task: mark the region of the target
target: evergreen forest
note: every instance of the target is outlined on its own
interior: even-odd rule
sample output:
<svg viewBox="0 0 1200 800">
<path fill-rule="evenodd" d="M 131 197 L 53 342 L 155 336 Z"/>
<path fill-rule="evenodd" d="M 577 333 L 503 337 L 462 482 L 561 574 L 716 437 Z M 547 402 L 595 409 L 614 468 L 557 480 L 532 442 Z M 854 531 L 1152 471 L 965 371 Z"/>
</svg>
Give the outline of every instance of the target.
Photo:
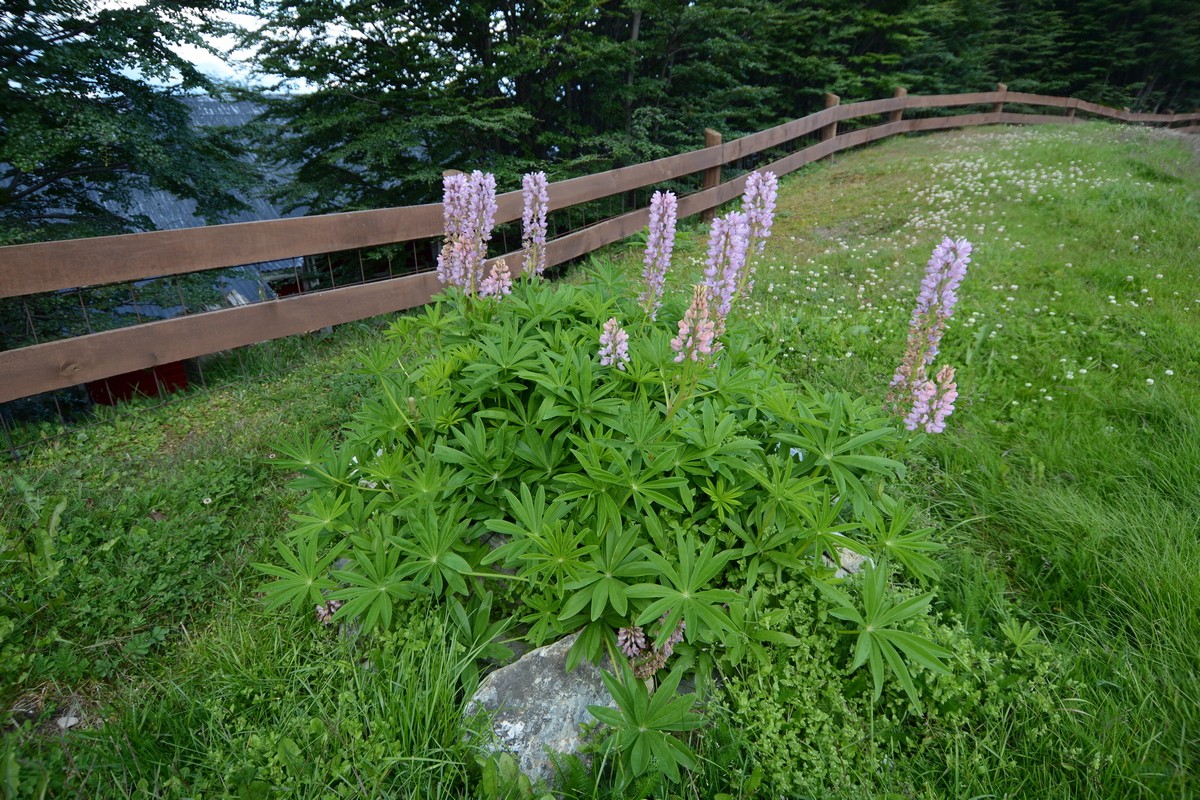
<svg viewBox="0 0 1200 800">
<path fill-rule="evenodd" d="M 1117 3 L 1094 0 L 812 0 L 545 0 L 541 2 L 292 2 L 288 0 L 190 0 L 121 4 L 73 0 L 18 0 L 0 13 L 0 242 L 13 243 L 148 229 L 131 200 L 138 189 L 165 190 L 196 203 L 197 213 L 213 223 L 244 206 L 247 193 L 268 193 L 281 210 L 322 213 L 429 202 L 439 198 L 444 168 L 490 170 L 502 186 L 513 186 L 524 172 L 545 169 L 554 181 L 694 149 L 710 127 L 731 138 L 818 110 L 827 91 L 847 102 L 890 96 L 896 86 L 918 95 L 989 90 L 1003 82 L 1012 90 L 1064 95 L 1138 111 L 1194 110 L 1200 103 L 1200 7 L 1186 0 L 1145 0 Z M 186 95 L 200 93 L 251 98 L 264 108 L 257 124 L 231 129 L 188 125 Z M 259 76 L 253 90 L 222 85 L 179 55 L 181 45 L 205 50 L 234 40 Z M 287 180 L 263 180 L 283 170 Z"/>
</svg>

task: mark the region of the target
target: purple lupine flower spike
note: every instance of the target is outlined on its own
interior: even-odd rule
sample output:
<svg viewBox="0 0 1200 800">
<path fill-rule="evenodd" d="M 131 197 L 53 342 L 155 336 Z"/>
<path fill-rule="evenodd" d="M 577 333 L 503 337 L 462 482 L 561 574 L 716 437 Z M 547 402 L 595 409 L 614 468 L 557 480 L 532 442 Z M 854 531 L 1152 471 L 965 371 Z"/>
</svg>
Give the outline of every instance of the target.
<svg viewBox="0 0 1200 800">
<path fill-rule="evenodd" d="M 957 291 L 966 274 L 973 247 L 966 239 L 953 240 L 947 237 L 935 248 L 926 268 L 911 321 L 905 354 L 890 383 L 889 402 L 896 411 L 904 413 L 904 424 L 909 431 L 922 428 L 930 434 L 944 431 L 946 417 L 952 412 L 958 395 L 953 368 L 944 365 L 933 381 L 929 377 L 929 371 L 939 352 L 941 339 L 958 299 Z"/>
<path fill-rule="evenodd" d="M 605 324 L 600 340 L 601 346 L 599 353 L 601 366 L 614 366 L 623 371 L 630 360 L 628 353 L 628 335 L 622 328 L 616 318 L 610 318 Z"/>
<path fill-rule="evenodd" d="M 491 237 L 496 209 L 494 176 L 475 170 L 470 176 L 459 174 L 443 177 L 445 242 L 438 258 L 438 277 L 444 284 L 459 287 L 467 294 L 476 293 L 483 280 L 483 263 L 486 256 L 487 242 Z"/>
<path fill-rule="evenodd" d="M 731 212 L 724 217 L 713 220 L 710 232 L 708 254 L 704 276 L 704 284 L 709 292 L 717 335 L 723 334 L 725 321 L 732 308 L 733 301 L 741 285 L 749 244 L 750 227 L 747 215 L 740 212 Z"/>
<path fill-rule="evenodd" d="M 443 179 L 444 195 L 443 206 L 445 241 L 438 258 L 437 273 L 440 281 L 445 285 L 462 286 L 462 279 L 464 256 L 461 245 L 467 238 L 467 226 L 469 202 L 469 189 L 467 176 L 462 174 L 446 175 Z"/>
<path fill-rule="evenodd" d="M 527 273 L 542 275 L 546 267 L 546 249 L 548 198 L 547 178 L 544 172 L 527 173 L 523 179 L 523 238 L 522 245 L 525 252 L 524 269 Z"/>
<path fill-rule="evenodd" d="M 776 207 L 778 188 L 778 179 L 772 171 L 763 173 L 755 172 L 748 176 L 743 201 L 743 208 L 749 219 L 750 227 L 750 239 L 753 252 L 761 254 L 765 247 L 766 240 L 770 235 Z"/>
<path fill-rule="evenodd" d="M 643 275 L 645 287 L 637 300 L 653 321 L 656 319 L 657 311 L 661 306 L 664 282 L 672 257 L 675 234 L 677 213 L 677 198 L 673 192 L 655 192 L 651 199 L 650 208 L 649 236 L 647 242 Z"/>
</svg>

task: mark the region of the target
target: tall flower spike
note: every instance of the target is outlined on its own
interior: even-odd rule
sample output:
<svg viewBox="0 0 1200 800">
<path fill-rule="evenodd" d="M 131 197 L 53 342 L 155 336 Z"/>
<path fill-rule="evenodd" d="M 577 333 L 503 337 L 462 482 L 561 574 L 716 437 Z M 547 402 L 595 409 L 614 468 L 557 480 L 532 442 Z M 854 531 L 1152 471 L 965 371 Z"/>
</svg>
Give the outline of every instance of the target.
<svg viewBox="0 0 1200 800">
<path fill-rule="evenodd" d="M 438 277 L 444 284 L 459 287 L 468 295 L 479 289 L 483 279 L 483 263 L 486 256 L 487 242 L 491 237 L 496 209 L 494 176 L 476 170 L 469 176 L 457 174 L 444 177 L 444 218 L 445 240 L 438 259 Z"/>
<path fill-rule="evenodd" d="M 487 243 L 491 236 L 497 209 L 496 200 L 496 184 L 494 175 L 476 170 L 470 175 L 470 219 L 471 223 L 470 240 L 474 248 L 474 253 L 469 268 L 467 292 L 471 293 L 479 288 L 483 280 L 483 265 L 486 257 Z"/>
<path fill-rule="evenodd" d="M 523 179 L 523 235 L 522 246 L 525 252 L 524 267 L 525 272 L 541 276 L 546 268 L 546 251 L 548 198 L 547 179 L 544 172 L 527 173 Z"/>
<path fill-rule="evenodd" d="M 755 172 L 748 176 L 743 199 L 743 209 L 747 215 L 750 227 L 750 239 L 752 252 L 761 254 L 770 235 L 775 212 L 778 188 L 778 179 L 772 171 L 762 173 Z"/>
<path fill-rule="evenodd" d="M 678 325 L 678 335 L 670 341 L 671 348 L 677 354 L 674 360 L 677 364 L 687 360 L 702 362 L 720 349 L 719 343 L 715 341 L 716 334 L 714 321 L 710 317 L 708 290 L 704 285 L 695 285 L 693 289 L 693 301 Z"/>
<path fill-rule="evenodd" d="M 941 432 L 945 427 L 945 419 L 954 409 L 957 392 L 953 368 L 944 366 L 934 381 L 929 379 L 929 371 L 939 352 L 941 339 L 958 299 L 957 291 L 966 274 L 973 247 L 966 239 L 953 240 L 947 237 L 935 249 L 928 263 L 911 320 L 905 354 L 891 381 L 888 401 L 897 412 L 904 414 L 904 424 L 910 431 L 922 427 L 929 433 Z"/>
<path fill-rule="evenodd" d="M 445 240 L 438 258 L 437 272 L 439 279 L 444 285 L 463 287 L 464 264 L 469 258 L 469 253 L 464 251 L 463 245 L 467 244 L 469 250 L 469 199 L 470 189 L 467 176 L 462 174 L 454 174 L 443 177 L 444 195 L 443 199 Z"/>
<path fill-rule="evenodd" d="M 652 320 L 656 320 L 657 312 L 661 306 L 665 277 L 671 262 L 675 235 L 677 214 L 677 199 L 675 193 L 659 191 L 652 196 L 649 211 L 650 219 L 643 274 L 645 285 L 638 301 Z"/>
<path fill-rule="evenodd" d="M 712 312 L 718 336 L 724 332 L 725 321 L 732 308 L 733 301 L 738 291 L 746 261 L 749 244 L 749 222 L 745 213 L 731 211 L 727 216 L 713 220 L 710 232 L 708 254 L 704 276 L 704 285 L 708 289 L 713 307 Z"/>
<path fill-rule="evenodd" d="M 605 324 L 600 339 L 601 347 L 599 351 L 600 362 L 602 366 L 615 366 L 621 370 L 625 370 L 625 366 L 630 360 L 628 353 L 628 334 L 620 325 L 615 317 L 609 319 Z"/>
</svg>

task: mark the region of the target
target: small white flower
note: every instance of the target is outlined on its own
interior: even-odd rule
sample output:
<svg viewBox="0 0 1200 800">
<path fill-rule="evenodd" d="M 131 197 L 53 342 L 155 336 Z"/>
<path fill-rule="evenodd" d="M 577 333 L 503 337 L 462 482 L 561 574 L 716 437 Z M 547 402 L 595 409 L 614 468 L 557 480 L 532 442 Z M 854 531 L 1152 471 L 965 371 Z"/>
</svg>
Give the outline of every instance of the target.
<svg viewBox="0 0 1200 800">
<path fill-rule="evenodd" d="M 213 502 L 211 497 L 206 497 L 202 499 L 202 503 L 205 505 L 209 505 Z"/>
<path fill-rule="evenodd" d="M 1171 369 L 1166 369 L 1164 373 L 1168 376 L 1173 376 L 1175 372 Z"/>
<path fill-rule="evenodd" d="M 1147 385 L 1154 385 L 1155 382 L 1153 378 L 1147 378 L 1146 381 Z"/>
</svg>

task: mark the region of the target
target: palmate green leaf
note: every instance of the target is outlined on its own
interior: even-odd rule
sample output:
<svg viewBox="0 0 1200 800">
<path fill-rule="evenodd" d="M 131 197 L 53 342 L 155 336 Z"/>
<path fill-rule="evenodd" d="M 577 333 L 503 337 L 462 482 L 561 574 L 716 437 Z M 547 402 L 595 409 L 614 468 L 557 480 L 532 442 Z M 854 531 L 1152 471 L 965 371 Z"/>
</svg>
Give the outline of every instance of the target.
<svg viewBox="0 0 1200 800">
<path fill-rule="evenodd" d="M 870 507 L 863 516 L 866 530 L 874 536 L 875 543 L 883 556 L 900 564 L 908 572 L 924 583 L 936 577 L 939 567 L 927 554 L 945 549 L 945 545 L 929 539 L 934 531 L 933 527 L 908 531 L 916 508 L 885 496 L 881 504 L 888 517 L 886 521 L 879 508 Z"/>
<path fill-rule="evenodd" d="M 646 559 L 643 551 L 638 548 L 639 531 L 636 527 L 624 529 L 618 523 L 608 529 L 601 538 L 603 546 L 591 552 L 583 575 L 567 584 L 566 589 L 575 592 L 564 605 L 560 618 L 566 619 L 577 614 L 590 605 L 590 620 L 599 620 L 610 607 L 621 618 L 628 616 L 628 580 L 654 574 L 654 568 Z"/>
<path fill-rule="evenodd" d="M 395 540 L 396 549 L 409 556 L 399 571 L 403 577 L 412 576 L 416 585 L 430 587 L 435 594 L 441 594 L 444 583 L 450 590 L 459 594 L 469 594 L 465 577 L 484 574 L 475 572 L 458 550 L 466 548 L 465 537 L 469 526 L 460 507 L 456 505 L 444 509 L 440 515 L 431 503 L 409 514 L 403 534 Z"/>
<path fill-rule="evenodd" d="M 643 546 L 642 551 L 658 573 L 659 583 L 643 583 L 629 587 L 626 593 L 629 598 L 658 599 L 645 608 L 637 619 L 637 624 L 644 625 L 663 615 L 667 615 L 655 646 L 660 646 L 671 635 L 681 617 L 686 623 L 685 635 L 688 642 L 711 641 L 723 634 L 737 632 L 722 605 L 742 602 L 742 597 L 734 591 L 704 588 L 717 576 L 736 553 L 732 550 L 715 553 L 716 540 L 710 538 L 698 553 L 694 535 L 677 530 L 676 541 L 676 562 L 672 563 L 652 549 Z"/>
<path fill-rule="evenodd" d="M 349 532 L 355 528 L 342 518 L 352 503 L 346 498 L 346 490 L 336 492 L 313 493 L 304 505 L 302 513 L 292 513 L 292 519 L 296 526 L 287 534 L 292 538 L 299 538 L 312 533 L 322 534 L 328 532 Z"/>
<path fill-rule="evenodd" d="M 323 557 L 317 558 L 318 534 L 312 530 L 301 541 L 297 542 L 295 552 L 282 542 L 276 542 L 276 549 L 287 567 L 264 563 L 253 563 L 253 567 L 277 579 L 260 587 L 266 606 L 271 609 L 290 604 L 293 611 L 299 611 L 306 603 L 321 604 L 324 600 L 322 591 L 336 588 L 337 583 L 323 576 L 345 547 L 346 542 L 338 542 Z"/>
<path fill-rule="evenodd" d="M 671 782 L 678 783 L 681 778 L 679 767 L 694 771 L 698 763 L 695 755 L 685 743 L 671 734 L 693 730 L 703 725 L 703 718 L 693 711 L 696 700 L 695 694 L 676 695 L 684 670 L 676 666 L 651 697 L 644 681 L 635 676 L 625 659 L 618 659 L 618 675 L 601 672 L 606 687 L 617 704 L 617 710 L 601 706 L 588 706 L 591 714 L 610 729 L 603 743 L 604 750 L 616 760 L 618 785 L 623 788 L 631 780 L 645 774 L 653 762 Z"/>
<path fill-rule="evenodd" d="M 830 615 L 856 624 L 856 638 L 851 672 L 868 663 L 873 681 L 875 702 L 881 697 L 886 667 L 896 677 L 915 708 L 921 711 L 923 706 L 908 668 L 901 657 L 901 653 L 927 669 L 942 674 L 950 674 L 944 660 L 952 657 L 952 652 L 931 641 L 898 627 L 904 621 L 925 613 L 932 599 L 931 592 L 895 603 L 886 588 L 887 565 L 870 565 L 862 574 L 862 597 L 864 610 L 860 613 L 848 595 L 838 588 L 823 581 L 815 581 L 819 591 L 834 605 L 829 611 Z"/>
</svg>

